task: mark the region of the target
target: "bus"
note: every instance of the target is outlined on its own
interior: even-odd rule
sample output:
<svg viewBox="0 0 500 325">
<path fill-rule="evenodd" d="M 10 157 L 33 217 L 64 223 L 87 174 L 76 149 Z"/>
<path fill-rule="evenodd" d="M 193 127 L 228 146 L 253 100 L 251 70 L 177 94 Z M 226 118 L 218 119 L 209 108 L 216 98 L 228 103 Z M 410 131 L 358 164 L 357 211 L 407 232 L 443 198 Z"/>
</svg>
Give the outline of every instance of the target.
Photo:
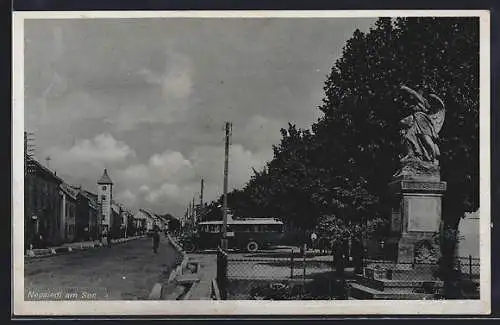
<svg viewBox="0 0 500 325">
<path fill-rule="evenodd" d="M 260 249 L 279 244 L 284 234 L 284 226 L 282 221 L 276 218 L 241 218 L 235 219 L 228 217 L 226 232 L 228 241 L 228 248 L 240 250 L 244 250 L 248 252 L 255 252 Z M 193 251 L 199 249 L 215 249 L 220 245 L 223 221 L 206 221 L 204 222 L 199 222 L 197 226 L 195 238 L 183 242 L 184 249 L 187 251 Z"/>
</svg>

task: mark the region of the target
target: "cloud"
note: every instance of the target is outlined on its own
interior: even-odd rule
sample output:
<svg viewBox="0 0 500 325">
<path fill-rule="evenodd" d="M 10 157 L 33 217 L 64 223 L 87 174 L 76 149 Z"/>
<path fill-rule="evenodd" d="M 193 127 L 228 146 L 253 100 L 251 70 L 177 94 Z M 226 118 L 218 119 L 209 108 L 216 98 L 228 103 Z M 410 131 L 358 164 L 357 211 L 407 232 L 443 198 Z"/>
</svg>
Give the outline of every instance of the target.
<svg viewBox="0 0 500 325">
<path fill-rule="evenodd" d="M 282 120 L 272 119 L 259 114 L 257 114 L 249 118 L 242 129 L 234 133 L 234 140 L 243 144 L 248 148 L 252 150 L 262 150 L 263 148 L 270 147 L 270 144 L 275 144 L 279 143 L 281 136 L 280 129 L 287 126 L 288 121 Z"/>
<path fill-rule="evenodd" d="M 264 154 L 260 153 L 255 153 L 245 148 L 240 144 L 234 144 L 230 147 L 229 158 L 229 171 L 228 176 L 230 188 L 239 187 L 245 184 L 253 173 L 252 168 L 261 169 L 265 164 L 266 158 Z M 224 148 L 221 146 L 201 146 L 194 149 L 190 157 L 197 174 L 207 179 L 210 183 L 220 185 L 223 179 L 224 155 Z"/>
<path fill-rule="evenodd" d="M 342 48 L 355 29 L 367 30 L 376 19 L 180 19 L 112 19 L 30 20 L 25 22 L 25 124 L 28 130 L 35 132 L 37 157 L 42 160 L 48 153 L 52 158 L 51 167 L 57 169 L 58 174 L 94 190 L 103 168 L 107 167 L 115 186 L 116 196 L 137 208 L 143 207 L 160 212 L 182 213 L 189 200 L 198 195 L 201 177 L 205 179 L 205 201 L 216 199 L 222 192 L 224 157 L 224 121 L 229 120 L 234 124 L 229 166 L 229 189 L 242 186 L 252 174 L 252 168 L 260 169 L 272 156 L 272 145 L 279 143 L 281 136 L 279 130 L 289 122 L 308 128 L 320 112 L 315 107 L 321 103 L 325 78 L 335 60 L 342 52 Z"/>
<path fill-rule="evenodd" d="M 140 69 L 137 74 L 144 77 L 145 81 L 151 84 L 161 86 L 163 96 L 166 102 L 172 99 L 185 99 L 192 93 L 192 87 L 193 69 L 190 61 L 186 57 L 176 53 L 169 53 L 166 59 L 165 70 L 162 74 L 158 75 L 157 73 L 147 68 Z"/>
<path fill-rule="evenodd" d="M 181 191 L 183 189 L 176 184 L 168 183 L 164 183 L 157 189 L 149 192 L 146 196 L 146 200 L 149 202 L 154 203 L 158 203 L 158 201 L 165 199 L 176 200 L 182 197 Z"/>
<path fill-rule="evenodd" d="M 50 156 L 54 164 L 54 166 L 65 173 L 74 175 L 77 177 L 95 174 L 96 170 L 104 168 L 105 166 L 114 165 L 125 162 L 127 158 L 135 156 L 135 152 L 125 143 L 117 140 L 110 134 L 106 133 L 95 136 L 92 140 L 87 139 L 79 140 L 69 149 L 54 147 L 50 148 L 46 151 L 48 156 Z"/>
<path fill-rule="evenodd" d="M 127 189 L 123 191 L 116 194 L 115 197 L 115 198 L 123 204 L 124 204 L 130 207 L 131 206 L 133 206 L 137 204 L 137 195 L 136 195 L 129 190 Z"/>
<path fill-rule="evenodd" d="M 143 190 L 147 188 L 149 184 L 158 184 L 167 181 L 175 181 L 179 182 L 193 177 L 193 172 L 191 162 L 182 155 L 182 153 L 176 151 L 166 150 L 165 152 L 153 154 L 149 159 L 147 164 L 134 164 L 119 172 L 119 177 L 128 183 L 133 187 L 141 187 Z M 148 184 L 144 184 L 146 181 Z"/>
<path fill-rule="evenodd" d="M 164 177 L 180 177 L 182 172 L 188 170 L 192 169 L 191 162 L 183 156 L 181 152 L 168 150 L 161 154 L 155 154 L 150 158 L 149 163 L 150 166 L 161 172 Z"/>
<path fill-rule="evenodd" d="M 222 193 L 224 153 L 224 148 L 220 146 L 200 146 L 193 149 L 187 157 L 177 151 L 167 150 L 161 153 L 154 153 L 148 160 L 148 164 L 138 164 L 130 166 L 118 173 L 118 177 L 123 184 L 136 197 L 156 206 L 163 210 L 167 207 L 186 203 L 199 194 L 201 177 L 205 179 L 205 200 L 215 199 Z M 246 183 L 253 172 L 252 168 L 261 169 L 265 164 L 269 154 L 265 151 L 256 153 L 244 148 L 241 144 L 233 144 L 230 149 L 229 170 L 229 188 L 232 189 L 241 186 Z"/>
</svg>

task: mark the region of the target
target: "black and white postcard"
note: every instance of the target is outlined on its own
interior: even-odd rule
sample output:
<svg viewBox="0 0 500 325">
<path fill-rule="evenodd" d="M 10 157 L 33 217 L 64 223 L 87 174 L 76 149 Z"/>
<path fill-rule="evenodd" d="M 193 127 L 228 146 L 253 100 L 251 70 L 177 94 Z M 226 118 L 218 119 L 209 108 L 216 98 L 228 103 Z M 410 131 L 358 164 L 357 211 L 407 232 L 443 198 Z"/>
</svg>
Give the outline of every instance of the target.
<svg viewBox="0 0 500 325">
<path fill-rule="evenodd" d="M 488 11 L 427 11 L 175 11 L 15 12 L 13 16 L 13 263 L 14 313 L 20 315 L 220 315 L 485 314 L 490 312 L 490 27 Z"/>
</svg>

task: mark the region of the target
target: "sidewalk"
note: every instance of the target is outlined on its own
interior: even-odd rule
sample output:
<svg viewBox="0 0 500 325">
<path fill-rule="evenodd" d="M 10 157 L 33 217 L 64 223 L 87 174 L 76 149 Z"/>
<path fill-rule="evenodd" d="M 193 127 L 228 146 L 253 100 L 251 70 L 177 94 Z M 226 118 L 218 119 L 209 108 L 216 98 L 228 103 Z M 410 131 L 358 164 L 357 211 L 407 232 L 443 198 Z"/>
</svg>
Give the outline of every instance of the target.
<svg viewBox="0 0 500 325">
<path fill-rule="evenodd" d="M 188 300 L 211 300 L 211 292 L 212 280 L 216 278 L 217 266 L 216 255 L 196 254 L 188 254 L 189 262 L 198 262 L 198 266 L 199 268 L 198 272 L 200 280 L 191 290 Z"/>
<path fill-rule="evenodd" d="M 94 248 L 104 246 L 99 239 L 92 241 L 83 241 L 79 242 L 65 243 L 59 246 L 50 247 L 41 249 L 32 249 L 26 251 L 26 257 L 40 257 L 51 256 L 55 255 L 59 253 L 66 253 L 71 252 L 74 250 L 82 250 L 90 248 Z M 140 236 L 136 236 L 124 238 L 112 239 L 111 241 L 112 245 L 113 245 L 145 237 L 144 235 Z"/>
</svg>

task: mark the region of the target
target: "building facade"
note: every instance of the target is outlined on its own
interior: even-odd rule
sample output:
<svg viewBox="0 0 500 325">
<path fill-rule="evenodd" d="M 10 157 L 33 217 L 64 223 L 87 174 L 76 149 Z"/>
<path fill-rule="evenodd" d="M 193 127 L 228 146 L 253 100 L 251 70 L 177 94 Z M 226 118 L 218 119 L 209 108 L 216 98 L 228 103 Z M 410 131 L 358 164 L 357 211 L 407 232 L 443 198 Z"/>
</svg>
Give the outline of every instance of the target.
<svg viewBox="0 0 500 325">
<path fill-rule="evenodd" d="M 25 249 L 29 249 L 35 242 L 42 242 L 46 245 L 60 244 L 63 239 L 61 228 L 62 223 L 61 218 L 61 205 L 62 196 L 60 193 L 60 185 L 64 181 L 53 172 L 34 159 L 29 158 L 30 169 L 25 174 L 24 212 L 25 234 Z"/>
<path fill-rule="evenodd" d="M 124 233 L 124 226 L 122 222 L 123 221 L 124 209 L 119 203 L 113 200 L 111 203 L 111 210 L 110 225 L 111 233 L 113 237 L 120 237 L 125 234 Z"/>
<path fill-rule="evenodd" d="M 135 227 L 138 232 L 141 233 L 147 230 L 148 229 L 147 226 L 148 226 L 147 222 L 148 218 L 146 213 L 141 210 L 138 211 L 138 212 L 134 214 L 133 218 L 135 223 Z"/>
<path fill-rule="evenodd" d="M 97 195 L 91 192 L 85 190 L 81 190 L 77 206 L 76 229 L 77 229 L 76 234 L 77 240 L 93 240 L 99 238 L 99 228 L 98 226 L 99 222 L 98 218 L 99 206 L 97 202 Z"/>
<path fill-rule="evenodd" d="M 146 217 L 140 219 L 138 223 L 131 212 L 119 203 L 113 200 L 113 184 L 106 169 L 97 183 L 98 187 L 97 194 L 85 190 L 78 186 L 70 185 L 52 171 L 31 157 L 25 156 L 25 170 L 24 207 L 25 249 L 56 246 L 66 242 L 89 240 L 95 240 L 101 237 L 104 224 L 111 231 L 111 235 L 115 237 L 123 237 L 127 235 L 129 227 L 134 234 L 138 226 L 146 228 Z"/>
<path fill-rule="evenodd" d="M 160 226 L 159 223 L 158 217 L 156 216 L 152 213 L 144 209 L 140 209 L 140 210 L 144 215 L 146 219 L 146 230 L 152 230 L 154 225 Z"/>
<path fill-rule="evenodd" d="M 76 189 L 65 183 L 60 184 L 60 191 L 62 195 L 61 216 L 61 225 L 60 229 L 61 233 L 61 236 L 65 242 L 71 242 L 75 240 L 76 236 L 76 221 L 77 207 L 80 193 L 78 189 Z"/>
</svg>

